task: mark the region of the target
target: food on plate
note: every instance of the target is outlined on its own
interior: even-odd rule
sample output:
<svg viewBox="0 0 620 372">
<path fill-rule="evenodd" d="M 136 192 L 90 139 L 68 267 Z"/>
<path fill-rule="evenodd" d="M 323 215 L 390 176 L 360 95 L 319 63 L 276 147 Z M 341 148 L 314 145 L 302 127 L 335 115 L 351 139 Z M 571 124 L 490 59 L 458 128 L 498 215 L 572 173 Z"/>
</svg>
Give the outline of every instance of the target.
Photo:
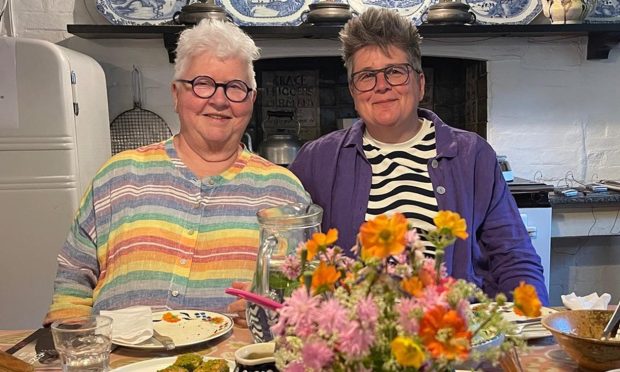
<svg viewBox="0 0 620 372">
<path fill-rule="evenodd" d="M 189 370 L 185 368 L 178 366 L 172 365 L 160 370 L 157 371 L 160 372 L 188 372 Z"/>
<path fill-rule="evenodd" d="M 202 365 L 195 369 L 194 372 L 229 372 L 229 367 L 227 362 L 223 359 L 213 359 L 211 360 L 205 361 Z"/>
<path fill-rule="evenodd" d="M 173 365 L 182 367 L 190 371 L 190 372 L 200 366 L 203 362 L 202 356 L 192 353 L 187 354 L 179 355 Z"/>
<path fill-rule="evenodd" d="M 172 365 L 157 371 L 158 372 L 229 372 L 229 367 L 227 361 L 223 359 L 210 359 L 205 362 L 200 354 L 191 353 L 179 355 Z"/>
<path fill-rule="evenodd" d="M 170 312 L 167 312 L 163 314 L 162 319 L 163 320 L 167 322 L 175 323 L 180 321 L 181 319 L 176 315 Z"/>
</svg>

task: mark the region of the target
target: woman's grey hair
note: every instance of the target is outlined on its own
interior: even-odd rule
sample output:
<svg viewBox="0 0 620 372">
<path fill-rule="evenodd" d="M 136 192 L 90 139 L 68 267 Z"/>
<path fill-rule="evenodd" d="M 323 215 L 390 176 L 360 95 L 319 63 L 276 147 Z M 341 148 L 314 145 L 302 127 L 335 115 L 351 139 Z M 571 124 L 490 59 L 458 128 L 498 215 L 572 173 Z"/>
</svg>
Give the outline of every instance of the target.
<svg viewBox="0 0 620 372">
<path fill-rule="evenodd" d="M 252 39 L 233 23 L 216 20 L 204 19 L 199 24 L 192 28 L 182 32 L 179 38 L 176 50 L 175 69 L 174 79 L 179 79 L 188 67 L 193 57 L 207 52 L 220 59 L 237 58 L 247 62 L 248 75 L 251 79 L 250 83 L 250 87 L 254 89 L 257 87 L 253 65 L 253 61 L 257 60 L 260 56 L 260 51 Z"/>
<path fill-rule="evenodd" d="M 349 78 L 353 72 L 353 55 L 362 48 L 368 46 L 378 46 L 387 55 L 391 45 L 404 51 L 407 55 L 408 61 L 416 71 L 422 72 L 420 46 L 421 38 L 416 27 L 410 21 L 391 9 L 373 7 L 368 9 L 358 17 L 354 17 L 347 22 L 340 34 L 340 39 L 342 43 L 342 56 Z"/>
</svg>

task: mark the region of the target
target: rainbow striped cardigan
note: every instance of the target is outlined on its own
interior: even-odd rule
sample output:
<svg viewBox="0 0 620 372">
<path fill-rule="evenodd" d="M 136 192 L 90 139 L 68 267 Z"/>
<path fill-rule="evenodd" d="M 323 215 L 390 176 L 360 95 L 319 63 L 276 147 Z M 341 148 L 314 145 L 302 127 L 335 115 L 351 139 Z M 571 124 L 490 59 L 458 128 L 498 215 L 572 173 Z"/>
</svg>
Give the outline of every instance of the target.
<svg viewBox="0 0 620 372">
<path fill-rule="evenodd" d="M 171 138 L 163 142 L 120 153 L 111 158 L 97 173 L 82 199 L 67 239 L 58 257 L 58 267 L 52 303 L 44 323 L 63 317 L 96 313 L 100 310 L 117 309 L 135 305 L 143 305 L 172 309 L 205 309 L 222 311 L 235 299 L 223 292 L 234 281 L 251 281 L 254 273 L 259 241 L 259 225 L 255 214 L 262 208 L 296 202 L 308 203 L 310 199 L 297 178 L 289 171 L 245 150 L 241 152 L 234 165 L 219 175 L 199 179 L 180 161 Z"/>
</svg>

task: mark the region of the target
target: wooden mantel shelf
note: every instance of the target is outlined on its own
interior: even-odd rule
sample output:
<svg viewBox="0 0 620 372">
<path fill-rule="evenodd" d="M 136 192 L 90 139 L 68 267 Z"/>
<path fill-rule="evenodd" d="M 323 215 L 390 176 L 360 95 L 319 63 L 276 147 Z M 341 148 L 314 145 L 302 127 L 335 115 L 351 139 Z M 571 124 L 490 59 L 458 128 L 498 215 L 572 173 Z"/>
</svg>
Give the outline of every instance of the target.
<svg viewBox="0 0 620 372">
<path fill-rule="evenodd" d="M 519 25 L 508 24 L 488 25 L 422 25 L 418 27 L 422 37 L 433 38 L 497 37 L 533 37 L 556 36 L 587 36 L 587 59 L 591 60 L 608 58 L 610 50 L 620 43 L 620 23 L 600 23 L 598 24 L 573 24 L 561 25 L 541 24 Z M 154 39 L 163 38 L 171 63 L 174 59 L 174 53 L 179 33 L 186 28 L 182 25 L 92 25 L 74 24 L 67 27 L 68 32 L 77 36 L 90 39 Z M 241 28 L 256 40 L 265 39 L 298 39 L 302 38 L 323 39 L 336 39 L 341 28 L 337 26 L 319 26 L 303 25 L 298 27 L 288 26 L 245 26 Z"/>
</svg>

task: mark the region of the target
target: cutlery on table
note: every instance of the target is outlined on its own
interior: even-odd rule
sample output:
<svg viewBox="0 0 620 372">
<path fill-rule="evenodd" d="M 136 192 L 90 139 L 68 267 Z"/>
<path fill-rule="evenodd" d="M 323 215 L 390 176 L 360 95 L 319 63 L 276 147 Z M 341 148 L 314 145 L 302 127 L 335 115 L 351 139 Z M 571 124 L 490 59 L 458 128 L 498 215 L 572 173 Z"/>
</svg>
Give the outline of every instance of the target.
<svg viewBox="0 0 620 372">
<path fill-rule="evenodd" d="M 167 349 L 165 350 L 171 350 L 175 349 L 176 346 L 173 340 L 168 336 L 163 335 L 154 329 L 153 330 L 153 335 L 152 337 L 160 343 Z"/>
<path fill-rule="evenodd" d="M 613 337 L 616 335 L 618 331 L 618 327 L 620 323 L 620 304 L 619 302 L 609 321 L 605 327 L 602 334 L 601 339 L 607 339 L 611 336 Z"/>
<path fill-rule="evenodd" d="M 239 289 L 233 288 L 226 288 L 225 293 L 239 297 L 256 304 L 262 306 L 271 310 L 276 310 L 282 307 L 282 304 L 275 301 L 267 297 L 261 296 L 251 292 Z"/>
</svg>

